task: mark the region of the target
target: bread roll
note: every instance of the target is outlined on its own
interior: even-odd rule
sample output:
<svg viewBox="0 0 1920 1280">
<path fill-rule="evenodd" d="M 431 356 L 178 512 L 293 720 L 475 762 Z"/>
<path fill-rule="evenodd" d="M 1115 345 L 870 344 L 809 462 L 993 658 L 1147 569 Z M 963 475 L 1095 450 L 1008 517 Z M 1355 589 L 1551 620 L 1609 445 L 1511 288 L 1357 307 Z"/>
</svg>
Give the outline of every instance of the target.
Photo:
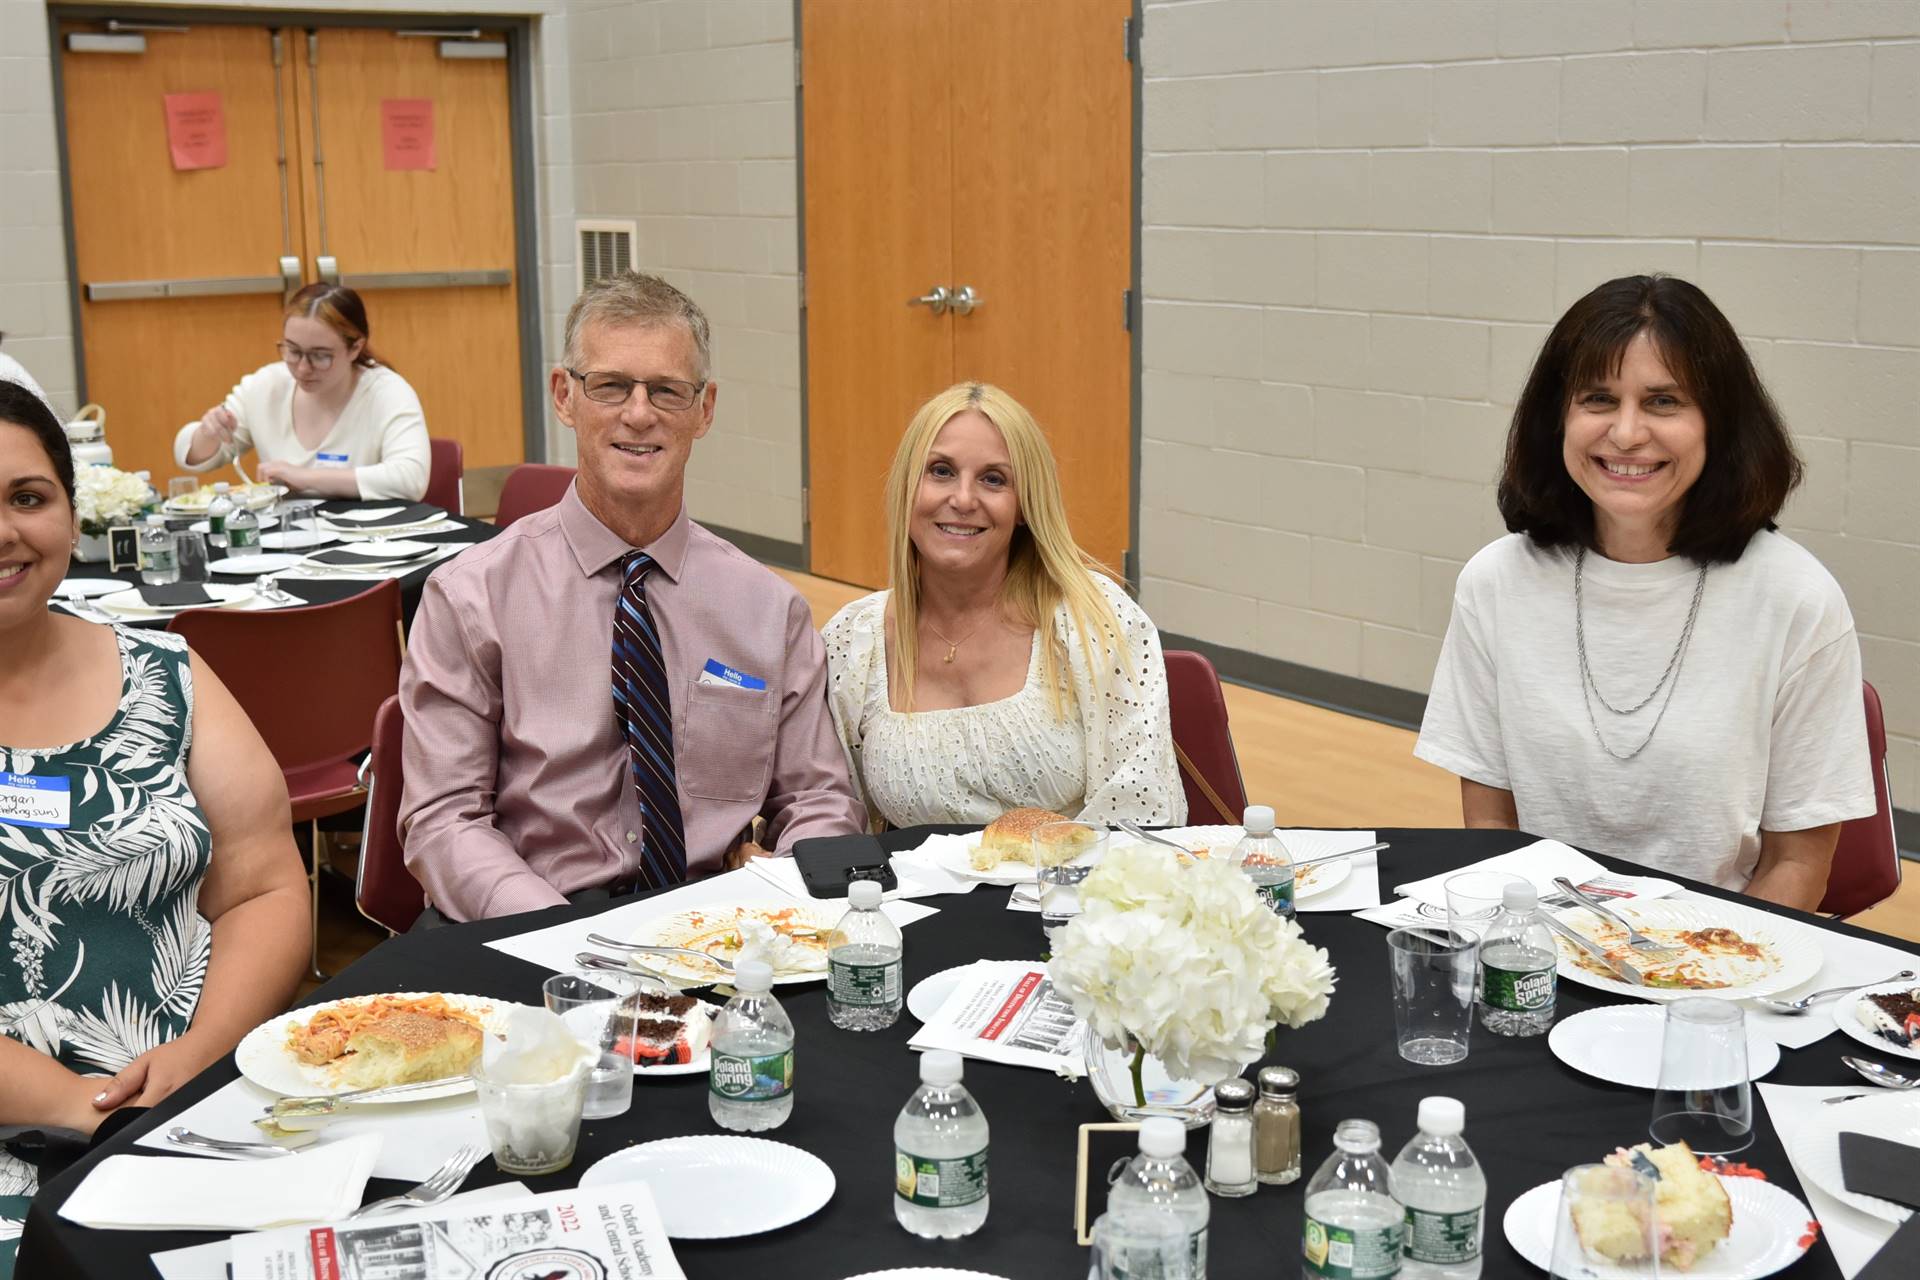
<svg viewBox="0 0 1920 1280">
<path fill-rule="evenodd" d="M 1071 821 L 1066 816 L 1039 808 L 1023 807 L 1007 811 L 984 829 L 980 843 L 971 856 L 972 867 L 977 870 L 989 870 L 1004 861 L 1032 864 L 1032 837 L 1037 828 L 1048 823 Z"/>
</svg>

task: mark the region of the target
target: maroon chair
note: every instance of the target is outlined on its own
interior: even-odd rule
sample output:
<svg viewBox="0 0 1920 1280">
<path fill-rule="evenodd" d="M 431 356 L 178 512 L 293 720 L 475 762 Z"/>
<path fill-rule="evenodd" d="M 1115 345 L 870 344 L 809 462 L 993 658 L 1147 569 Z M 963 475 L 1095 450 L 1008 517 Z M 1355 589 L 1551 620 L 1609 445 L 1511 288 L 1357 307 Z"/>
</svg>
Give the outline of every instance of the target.
<svg viewBox="0 0 1920 1280">
<path fill-rule="evenodd" d="M 1229 728 L 1227 708 L 1216 669 L 1204 655 L 1192 651 L 1165 650 L 1164 657 L 1169 689 L 1171 732 L 1187 802 L 1189 823 L 1241 825 L 1247 803 L 1244 786 Z"/>
<path fill-rule="evenodd" d="M 545 464 L 522 464 L 513 468 L 503 486 L 494 523 L 501 528 L 507 527 L 520 518 L 555 505 L 563 496 L 575 473 L 574 468 Z"/>
<path fill-rule="evenodd" d="M 190 610 L 174 617 L 167 629 L 184 636 L 244 709 L 285 774 L 294 823 L 311 823 L 314 856 L 309 874 L 312 918 L 316 926 L 312 963 L 315 977 L 326 977 L 318 968 L 317 935 L 319 880 L 323 844 L 317 821 L 358 808 L 366 796 L 358 780 L 358 758 L 370 747 L 375 716 L 382 702 L 396 693 L 404 646 L 399 585 L 391 579 L 344 601 L 267 611 Z"/>
<path fill-rule="evenodd" d="M 1901 882 L 1901 860 L 1893 822 L 1884 717 L 1880 697 L 1870 683 L 1863 683 L 1869 754 L 1877 804 L 1875 815 L 1846 822 L 1841 827 L 1820 912 L 1846 918 L 1892 896 Z"/>
<path fill-rule="evenodd" d="M 430 438 L 431 457 L 428 484 L 422 500 L 427 504 L 441 508 L 455 515 L 464 515 L 463 490 L 463 447 L 458 441 L 444 438 Z"/>
<path fill-rule="evenodd" d="M 405 865 L 398 820 L 403 788 L 402 753 L 404 722 L 398 695 L 385 699 L 374 718 L 372 751 L 361 767 L 360 782 L 367 794 L 361 847 L 355 885 L 355 902 L 362 916 L 396 934 L 408 931 L 423 910 L 424 890 Z"/>
</svg>

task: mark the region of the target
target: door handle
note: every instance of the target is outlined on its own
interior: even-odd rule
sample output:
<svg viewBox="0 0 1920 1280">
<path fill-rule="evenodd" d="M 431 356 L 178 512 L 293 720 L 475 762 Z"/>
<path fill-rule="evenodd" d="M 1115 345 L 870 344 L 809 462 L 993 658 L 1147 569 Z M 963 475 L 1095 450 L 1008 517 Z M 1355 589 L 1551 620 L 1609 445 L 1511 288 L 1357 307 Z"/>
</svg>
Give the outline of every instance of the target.
<svg viewBox="0 0 1920 1280">
<path fill-rule="evenodd" d="M 317 278 L 322 282 L 336 285 L 340 283 L 340 274 L 336 260 L 333 256 L 324 254 L 316 257 L 315 262 Z"/>
<path fill-rule="evenodd" d="M 214 277 L 127 281 L 88 282 L 85 286 L 86 301 L 97 302 L 167 298 L 282 293 L 284 285 L 282 277 L 275 275 L 253 277 Z"/>
<path fill-rule="evenodd" d="M 425 271 L 378 273 L 340 273 L 338 283 L 357 290 L 423 288 L 503 286 L 512 283 L 512 272 L 506 269 L 473 269 L 469 270 Z"/>
<path fill-rule="evenodd" d="M 943 314 L 948 308 L 952 297 L 945 286 L 936 285 L 925 295 L 907 300 L 908 305 L 926 305 L 936 316 Z"/>
<path fill-rule="evenodd" d="M 982 303 L 983 299 L 970 285 L 962 285 L 950 295 L 949 307 L 956 315 L 967 316 Z"/>
</svg>

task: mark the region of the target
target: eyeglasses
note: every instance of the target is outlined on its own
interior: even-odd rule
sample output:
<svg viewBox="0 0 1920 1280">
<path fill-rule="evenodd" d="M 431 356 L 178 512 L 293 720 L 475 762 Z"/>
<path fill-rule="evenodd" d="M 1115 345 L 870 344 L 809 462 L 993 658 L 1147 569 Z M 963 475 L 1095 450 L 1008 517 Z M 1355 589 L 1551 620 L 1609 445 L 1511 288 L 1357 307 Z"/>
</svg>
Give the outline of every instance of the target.
<svg viewBox="0 0 1920 1280">
<path fill-rule="evenodd" d="M 275 345 L 285 363 L 291 366 L 296 366 L 303 360 L 317 372 L 324 372 L 332 366 L 338 352 L 329 348 L 303 349 L 283 340 Z"/>
<path fill-rule="evenodd" d="M 707 384 L 704 380 L 696 383 L 673 379 L 652 380 L 641 382 L 608 372 L 581 372 L 568 368 L 569 374 L 580 381 L 587 398 L 600 404 L 619 405 L 626 403 L 637 386 L 645 386 L 647 399 L 654 407 L 667 411 L 683 411 L 692 407 Z"/>
</svg>

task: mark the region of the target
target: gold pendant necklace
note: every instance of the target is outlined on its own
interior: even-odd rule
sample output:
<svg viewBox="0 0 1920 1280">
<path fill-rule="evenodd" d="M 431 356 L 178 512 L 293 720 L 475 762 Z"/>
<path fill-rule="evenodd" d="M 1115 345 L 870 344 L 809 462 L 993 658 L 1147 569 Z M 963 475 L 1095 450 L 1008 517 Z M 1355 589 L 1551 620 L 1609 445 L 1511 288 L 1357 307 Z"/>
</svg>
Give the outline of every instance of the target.
<svg viewBox="0 0 1920 1280">
<path fill-rule="evenodd" d="M 958 640 L 950 639 L 942 633 L 923 615 L 921 619 L 927 627 L 939 640 L 948 645 L 948 650 L 942 661 L 946 664 L 953 663 L 959 644 L 963 643 L 980 630 L 984 624 L 984 620 L 964 635 Z"/>
</svg>

